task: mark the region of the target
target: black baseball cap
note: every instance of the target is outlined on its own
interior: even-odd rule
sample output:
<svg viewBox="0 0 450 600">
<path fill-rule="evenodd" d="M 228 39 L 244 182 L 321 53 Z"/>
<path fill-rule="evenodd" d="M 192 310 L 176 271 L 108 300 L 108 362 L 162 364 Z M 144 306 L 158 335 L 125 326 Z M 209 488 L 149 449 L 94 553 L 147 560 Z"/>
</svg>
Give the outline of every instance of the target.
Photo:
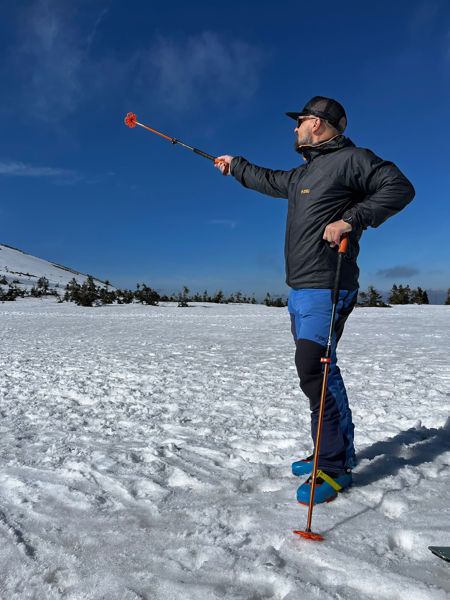
<svg viewBox="0 0 450 600">
<path fill-rule="evenodd" d="M 347 119 L 345 111 L 343 107 L 340 103 L 333 99 L 320 96 L 315 96 L 306 104 L 301 112 L 287 112 L 286 115 L 296 120 L 301 116 L 314 116 L 325 119 L 341 133 L 345 130 L 347 123 Z"/>
</svg>

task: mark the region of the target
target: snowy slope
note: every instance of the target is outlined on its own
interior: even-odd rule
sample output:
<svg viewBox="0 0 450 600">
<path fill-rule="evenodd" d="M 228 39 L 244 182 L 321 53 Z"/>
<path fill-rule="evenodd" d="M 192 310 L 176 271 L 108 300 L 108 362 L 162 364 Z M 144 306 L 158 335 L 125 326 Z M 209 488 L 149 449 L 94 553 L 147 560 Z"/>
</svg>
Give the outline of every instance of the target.
<svg viewBox="0 0 450 600">
<path fill-rule="evenodd" d="M 26 300 L 0 306 L 0 540 L 0 599 L 5 600 L 314 600 L 443 600 L 450 597 L 450 565 L 430 554 L 427 545 L 450 545 L 450 367 L 450 306 L 402 306 L 389 309 L 357 309 L 350 318 L 340 346 L 340 359 L 353 409 L 360 463 L 355 472 L 355 486 L 332 503 L 315 508 L 312 527 L 327 538 L 323 543 L 308 542 L 293 535 L 291 530 L 305 527 L 307 509 L 294 501 L 298 480 L 290 474 L 290 462 L 310 451 L 307 401 L 298 387 L 287 310 L 248 305 L 206 305 L 185 309 L 131 305 L 82 309 L 69 304 Z"/>
<path fill-rule="evenodd" d="M 49 287 L 64 289 L 68 282 L 75 278 L 81 285 L 87 278 L 87 276 L 79 272 L 57 264 L 35 257 L 24 252 L 6 245 L 0 244 L 0 278 L 5 277 L 9 282 L 18 281 L 21 288 L 30 288 L 36 285 L 39 278 L 43 276 L 49 280 Z M 97 285 L 104 284 L 100 280 L 95 280 Z"/>
</svg>

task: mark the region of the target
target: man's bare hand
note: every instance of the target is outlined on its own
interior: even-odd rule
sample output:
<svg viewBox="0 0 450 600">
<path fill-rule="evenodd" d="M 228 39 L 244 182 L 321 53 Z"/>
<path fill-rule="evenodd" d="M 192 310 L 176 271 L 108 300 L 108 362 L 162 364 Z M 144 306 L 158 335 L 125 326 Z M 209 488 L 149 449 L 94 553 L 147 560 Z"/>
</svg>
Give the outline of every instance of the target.
<svg viewBox="0 0 450 600">
<path fill-rule="evenodd" d="M 342 220 L 340 220 L 327 225 L 324 231 L 323 239 L 330 243 L 331 248 L 339 245 L 341 238 L 343 234 L 348 233 L 352 231 L 352 226 L 348 223 Z"/>
<path fill-rule="evenodd" d="M 219 169 L 222 174 L 222 175 L 227 176 L 225 175 L 230 175 L 230 169 L 231 161 L 232 161 L 234 157 L 227 155 L 223 155 L 221 156 L 220 156 L 215 159 L 214 166 Z"/>
</svg>

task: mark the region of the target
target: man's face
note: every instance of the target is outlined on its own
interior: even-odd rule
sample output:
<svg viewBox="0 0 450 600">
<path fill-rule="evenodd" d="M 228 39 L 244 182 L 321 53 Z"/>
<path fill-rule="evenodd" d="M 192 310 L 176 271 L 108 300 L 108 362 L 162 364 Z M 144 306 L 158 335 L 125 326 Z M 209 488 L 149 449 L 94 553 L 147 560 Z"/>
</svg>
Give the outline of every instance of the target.
<svg viewBox="0 0 450 600">
<path fill-rule="evenodd" d="M 299 117 L 297 122 L 297 126 L 294 130 L 296 135 L 296 139 L 294 145 L 296 150 L 300 148 L 301 146 L 310 145 L 313 143 L 312 134 L 312 130 L 314 122 L 316 119 L 316 117 L 310 116 L 305 116 L 303 117 Z"/>
</svg>

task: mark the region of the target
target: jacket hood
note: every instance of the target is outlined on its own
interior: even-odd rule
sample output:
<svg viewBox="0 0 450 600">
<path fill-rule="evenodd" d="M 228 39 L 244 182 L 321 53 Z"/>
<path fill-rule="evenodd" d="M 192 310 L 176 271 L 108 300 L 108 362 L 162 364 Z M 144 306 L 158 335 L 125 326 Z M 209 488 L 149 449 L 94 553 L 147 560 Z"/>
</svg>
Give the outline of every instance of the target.
<svg viewBox="0 0 450 600">
<path fill-rule="evenodd" d="M 347 147 L 355 147 L 355 144 L 350 139 L 343 135 L 340 134 L 328 140 L 314 145 L 302 145 L 297 148 L 297 152 L 303 155 L 304 158 L 307 162 L 313 159 L 318 155 L 327 153 Z"/>
</svg>

